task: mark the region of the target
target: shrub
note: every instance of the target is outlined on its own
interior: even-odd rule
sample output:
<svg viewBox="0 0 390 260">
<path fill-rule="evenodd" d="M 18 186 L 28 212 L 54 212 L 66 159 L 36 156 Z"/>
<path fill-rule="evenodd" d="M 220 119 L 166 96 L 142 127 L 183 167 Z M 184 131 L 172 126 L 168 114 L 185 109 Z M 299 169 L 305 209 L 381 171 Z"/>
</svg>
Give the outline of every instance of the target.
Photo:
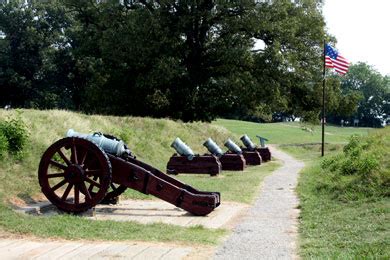
<svg viewBox="0 0 390 260">
<path fill-rule="evenodd" d="M 5 135 L 0 131 L 0 159 L 4 158 L 8 151 L 8 141 Z"/>
<path fill-rule="evenodd" d="M 22 151 L 28 139 L 28 133 L 26 124 L 22 121 L 22 120 L 19 115 L 18 117 L 14 118 L 8 118 L 7 120 L 0 122 L 0 131 L 7 140 L 8 144 L 8 151 L 12 153 L 17 153 Z"/>
<path fill-rule="evenodd" d="M 386 132 L 365 137 L 352 136 L 349 142 L 344 148 L 342 153 L 324 158 L 321 164 L 323 179 L 317 183 L 317 190 L 325 191 L 335 198 L 345 201 L 357 199 L 363 197 L 388 196 L 389 170 L 385 167 L 389 151 L 387 138 L 390 134 Z"/>
</svg>

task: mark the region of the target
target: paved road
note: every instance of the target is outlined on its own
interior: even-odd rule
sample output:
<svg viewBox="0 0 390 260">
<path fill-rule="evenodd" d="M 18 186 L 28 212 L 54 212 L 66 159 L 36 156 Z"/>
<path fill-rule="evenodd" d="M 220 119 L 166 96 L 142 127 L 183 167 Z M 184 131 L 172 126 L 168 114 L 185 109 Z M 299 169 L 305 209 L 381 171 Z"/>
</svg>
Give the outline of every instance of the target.
<svg viewBox="0 0 390 260">
<path fill-rule="evenodd" d="M 218 260 L 235 259 L 293 259 L 297 258 L 296 250 L 297 232 L 297 218 L 300 212 L 297 208 L 299 201 L 294 191 L 297 184 L 298 173 L 304 166 L 303 162 L 298 161 L 285 153 L 277 150 L 273 146 L 271 149 L 272 155 L 281 160 L 284 165 L 269 176 L 265 178 L 259 196 L 254 205 L 249 211 L 240 224 L 233 230 L 233 234 L 218 249 L 214 258 Z"/>
</svg>

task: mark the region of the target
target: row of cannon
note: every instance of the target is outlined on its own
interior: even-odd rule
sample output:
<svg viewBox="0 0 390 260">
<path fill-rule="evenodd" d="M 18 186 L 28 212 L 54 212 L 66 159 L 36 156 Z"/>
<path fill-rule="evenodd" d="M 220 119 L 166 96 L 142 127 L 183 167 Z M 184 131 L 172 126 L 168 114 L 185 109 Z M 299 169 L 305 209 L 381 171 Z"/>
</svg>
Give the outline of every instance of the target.
<svg viewBox="0 0 390 260">
<path fill-rule="evenodd" d="M 209 137 L 203 144 L 207 149 L 209 153 L 201 155 L 195 155 L 191 148 L 178 137 L 174 140 L 171 146 L 178 152 L 171 157 L 167 164 L 167 174 L 192 173 L 204 173 L 209 174 L 212 176 L 218 175 L 222 170 L 235 171 L 243 171 L 247 165 L 258 165 L 271 159 L 271 154 L 269 150 L 265 145 L 266 138 L 258 136 L 260 143 L 260 147 L 256 146 L 246 134 L 240 138 L 245 147 L 240 147 L 229 138 L 223 145 L 229 149 L 225 152 Z"/>
<path fill-rule="evenodd" d="M 120 195 L 128 188 L 136 190 L 142 193 L 152 195 L 196 215 L 203 216 L 208 214 L 220 205 L 221 201 L 220 193 L 216 191 L 201 191 L 170 176 L 149 164 L 138 160 L 123 141 L 114 136 L 97 132 L 90 134 L 84 134 L 70 129 L 66 132 L 66 137 L 58 140 L 48 147 L 42 156 L 38 171 L 38 179 L 43 194 L 59 209 L 66 212 L 77 213 L 85 211 L 94 207 L 99 203 L 115 203 Z M 270 152 L 264 144 L 265 139 L 260 139 L 262 146 L 257 148 L 246 135 L 241 138 L 246 148 L 241 148 L 229 140 L 224 144 L 229 150 L 224 153 L 213 140 L 208 139 L 204 144 L 211 154 L 195 155 L 189 147 L 177 137 L 172 145 L 178 154 L 173 155 L 168 162 L 167 169 L 169 173 L 180 173 L 184 172 L 195 173 L 202 172 L 217 175 L 222 170 L 243 170 L 247 164 L 257 164 L 270 159 Z"/>
</svg>

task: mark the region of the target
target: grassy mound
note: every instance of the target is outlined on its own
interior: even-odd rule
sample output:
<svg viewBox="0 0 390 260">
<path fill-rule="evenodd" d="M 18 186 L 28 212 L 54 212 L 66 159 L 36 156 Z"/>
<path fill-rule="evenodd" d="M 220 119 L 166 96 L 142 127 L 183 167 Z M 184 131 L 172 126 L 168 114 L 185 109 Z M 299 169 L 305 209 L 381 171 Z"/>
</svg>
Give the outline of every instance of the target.
<svg viewBox="0 0 390 260">
<path fill-rule="evenodd" d="M 170 146 L 175 137 L 179 137 L 191 147 L 195 153 L 205 153 L 206 149 L 202 145 L 205 140 L 210 137 L 220 144 L 229 137 L 233 136 L 225 128 L 203 123 L 182 123 L 164 119 L 157 119 L 130 117 L 116 117 L 110 116 L 88 115 L 72 112 L 56 110 L 44 111 L 31 110 L 11 111 L 0 110 L 0 121 L 5 122 L 19 117 L 28 128 L 29 136 L 27 143 L 23 151 L 16 156 L 10 154 L 3 157 L 0 167 L 0 195 L 3 199 L 17 196 L 21 199 L 28 200 L 36 194 L 40 193 L 37 177 L 37 170 L 40 159 L 43 153 L 53 142 L 64 137 L 66 132 L 70 128 L 83 133 L 89 133 L 97 131 L 114 135 L 124 140 L 138 158 L 164 171 L 168 160 L 174 151 Z"/>
<path fill-rule="evenodd" d="M 356 200 L 360 198 L 379 197 L 390 197 L 390 164 L 389 160 L 390 152 L 390 128 L 388 128 L 366 137 L 352 136 L 348 144 L 344 147 L 343 152 L 324 159 L 321 164 L 323 180 L 317 184 L 318 191 L 324 190 L 324 192 L 329 192 L 333 198 L 347 201 L 352 200 Z"/>
<path fill-rule="evenodd" d="M 390 259 L 390 253 L 390 195 L 390 169 L 389 165 L 390 145 L 390 127 L 372 133 L 366 137 L 352 136 L 349 142 L 342 151 L 329 156 L 322 160 L 318 160 L 310 167 L 305 169 L 301 174 L 298 189 L 301 203 L 300 228 L 300 253 L 303 258 L 348 259 Z"/>
</svg>

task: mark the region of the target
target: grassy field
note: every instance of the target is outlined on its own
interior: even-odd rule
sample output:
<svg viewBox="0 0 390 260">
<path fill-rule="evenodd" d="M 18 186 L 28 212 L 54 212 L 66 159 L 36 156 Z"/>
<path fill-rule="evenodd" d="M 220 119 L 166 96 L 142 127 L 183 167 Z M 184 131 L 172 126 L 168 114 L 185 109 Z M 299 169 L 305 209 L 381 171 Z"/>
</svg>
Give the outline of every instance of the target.
<svg viewBox="0 0 390 260">
<path fill-rule="evenodd" d="M 372 198 L 362 198 L 354 200 L 340 200 L 335 198 L 330 190 L 321 190 L 318 184 L 324 181 L 324 173 L 318 164 L 305 169 L 301 174 L 298 191 L 300 198 L 300 206 L 301 210 L 300 219 L 300 254 L 302 258 L 307 259 L 390 259 L 390 199 L 382 197 Z"/>
<path fill-rule="evenodd" d="M 191 147 L 195 153 L 203 154 L 207 151 L 202 145 L 205 140 L 210 137 L 220 144 L 228 138 L 238 140 L 236 136 L 223 127 L 204 123 L 193 123 L 189 124 L 163 119 L 86 115 L 72 112 L 53 110 L 49 111 L 21 110 L 20 119 L 28 126 L 29 137 L 27 145 L 22 153 L 15 155 L 10 154 L 1 160 L 0 169 L 0 230 L 21 234 L 28 234 L 46 237 L 60 237 L 69 239 L 128 240 L 164 241 L 178 241 L 184 243 L 215 244 L 226 234 L 227 230 L 211 230 L 200 227 L 186 228 L 169 225 L 142 225 L 134 222 L 122 223 L 106 221 L 90 221 L 77 216 L 65 215 L 50 217 L 25 216 L 12 211 L 12 205 L 33 202 L 44 198 L 40 190 L 37 177 L 37 169 L 41 156 L 50 144 L 63 137 L 68 129 L 72 128 L 77 131 L 87 133 L 99 131 L 117 136 L 126 142 L 137 158 L 165 171 L 166 164 L 174 150 L 169 146 L 175 137 L 179 137 Z M 272 162 L 259 167 L 252 167 L 241 173 L 225 172 L 217 177 L 212 178 L 207 175 L 179 175 L 178 178 L 200 190 L 217 191 L 221 192 L 222 201 L 233 201 L 247 203 L 251 203 L 261 183 L 261 179 L 277 167 L 278 162 Z M 139 199 L 154 199 L 154 197 L 145 195 L 128 188 L 124 195 L 128 198 Z M 0 110 L 0 120 L 17 117 L 18 112 L 14 110 L 10 111 Z"/>
<path fill-rule="evenodd" d="M 247 134 L 252 140 L 254 142 L 258 143 L 258 139 L 255 135 L 259 135 L 268 139 L 270 144 L 292 144 L 315 143 L 321 143 L 321 126 L 319 125 L 313 127 L 313 131 L 304 130 L 305 126 L 297 122 L 275 123 L 259 123 L 240 121 L 236 120 L 218 119 L 214 124 L 222 126 L 239 135 Z M 371 128 L 338 127 L 336 126 L 326 126 L 325 131 L 325 143 L 346 143 L 350 134 L 367 135 Z"/>
</svg>

